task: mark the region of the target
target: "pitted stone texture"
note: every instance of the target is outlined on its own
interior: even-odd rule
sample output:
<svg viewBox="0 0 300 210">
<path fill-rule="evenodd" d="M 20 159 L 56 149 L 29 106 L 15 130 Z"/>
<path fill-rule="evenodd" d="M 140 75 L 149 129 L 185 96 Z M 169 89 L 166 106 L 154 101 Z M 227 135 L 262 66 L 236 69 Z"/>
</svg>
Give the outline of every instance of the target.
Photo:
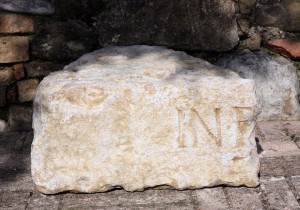
<svg viewBox="0 0 300 210">
<path fill-rule="evenodd" d="M 190 189 L 225 184 L 234 186 L 245 185 L 254 188 L 258 183 L 259 162 L 254 137 L 255 120 L 258 112 L 253 80 L 242 79 L 236 73 L 214 66 L 203 60 L 189 56 L 185 53 L 168 50 L 162 47 L 133 46 L 129 47 L 110 47 L 85 55 L 75 62 L 65 67 L 63 71 L 52 73 L 40 83 L 34 103 L 33 123 L 35 134 L 32 149 L 32 173 L 34 182 L 40 191 L 51 194 L 63 191 L 92 192 L 106 191 L 113 188 L 123 187 L 127 191 L 143 190 L 144 188 L 164 185 L 168 185 L 177 189 Z"/>
<path fill-rule="evenodd" d="M 178 49 L 191 50 L 220 51 L 226 51 L 235 47 L 239 41 L 237 24 L 235 18 L 235 8 L 234 1 L 228 0 L 181 0 L 177 1 L 161 0 L 154 0 L 150 1 L 142 0 L 138 1 L 116 0 L 108 1 L 107 10 L 101 13 L 98 24 L 99 32 L 99 42 L 101 46 L 112 45 L 122 45 L 145 44 L 166 46 Z"/>
<path fill-rule="evenodd" d="M 262 106 L 262 112 L 259 116 L 258 121 L 281 120 L 296 120 L 300 119 L 300 108 L 298 100 L 298 89 L 299 83 L 295 68 L 291 62 L 280 56 L 273 58 L 262 52 L 256 53 L 247 50 L 245 51 L 231 54 L 226 56 L 218 61 L 217 65 L 234 71 L 239 74 L 243 78 L 256 80 L 256 88 L 257 94 Z"/>
</svg>

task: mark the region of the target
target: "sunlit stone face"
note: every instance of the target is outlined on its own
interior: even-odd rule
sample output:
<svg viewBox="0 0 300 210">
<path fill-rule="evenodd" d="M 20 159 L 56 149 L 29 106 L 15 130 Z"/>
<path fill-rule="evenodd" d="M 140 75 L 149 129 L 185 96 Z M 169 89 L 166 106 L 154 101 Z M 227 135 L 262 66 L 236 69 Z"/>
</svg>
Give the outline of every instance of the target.
<svg viewBox="0 0 300 210">
<path fill-rule="evenodd" d="M 40 191 L 51 194 L 65 191 L 88 192 L 102 192 L 120 186 L 129 191 L 142 190 L 148 187 L 167 185 L 177 189 L 191 189 L 224 184 L 235 186 L 242 185 L 253 187 L 257 185 L 259 164 L 254 137 L 255 122 L 258 112 L 253 81 L 242 79 L 232 72 L 212 65 L 200 59 L 194 58 L 182 53 L 160 47 L 138 46 L 129 47 L 108 47 L 86 55 L 59 72 L 53 73 L 42 81 L 38 89 L 34 104 L 34 140 L 32 148 L 32 173 L 34 181 Z"/>
</svg>

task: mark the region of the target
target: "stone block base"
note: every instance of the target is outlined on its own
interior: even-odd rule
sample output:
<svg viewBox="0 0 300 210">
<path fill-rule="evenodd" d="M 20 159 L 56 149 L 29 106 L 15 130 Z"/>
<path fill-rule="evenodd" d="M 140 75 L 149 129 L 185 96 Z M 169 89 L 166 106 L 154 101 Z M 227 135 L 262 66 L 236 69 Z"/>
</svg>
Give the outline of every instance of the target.
<svg viewBox="0 0 300 210">
<path fill-rule="evenodd" d="M 258 113 L 253 81 L 240 78 L 236 73 L 216 67 L 200 59 L 194 58 L 185 54 L 160 47 L 133 46 L 131 47 L 109 47 L 86 55 L 68 66 L 62 71 L 52 73 L 40 83 L 34 103 L 34 140 L 32 150 L 32 170 L 33 180 L 39 190 L 50 194 L 64 191 L 85 192 L 101 192 L 116 188 L 123 188 L 128 191 L 142 190 L 149 187 L 167 185 L 177 189 L 192 189 L 223 184 L 232 186 L 245 185 L 253 188 L 258 185 L 259 160 L 257 155 L 254 134 L 255 121 Z"/>
</svg>

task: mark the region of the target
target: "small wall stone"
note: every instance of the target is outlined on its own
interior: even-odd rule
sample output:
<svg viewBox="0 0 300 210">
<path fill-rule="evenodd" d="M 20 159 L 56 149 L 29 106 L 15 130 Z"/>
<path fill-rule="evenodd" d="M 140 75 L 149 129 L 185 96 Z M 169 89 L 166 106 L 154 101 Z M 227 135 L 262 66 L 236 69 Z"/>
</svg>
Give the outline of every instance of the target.
<svg viewBox="0 0 300 210">
<path fill-rule="evenodd" d="M 14 67 L 14 77 L 16 80 L 20 80 L 24 78 L 25 76 L 24 67 L 23 63 L 18 63 L 20 64 L 16 64 L 12 67 Z"/>
<path fill-rule="evenodd" d="M 18 81 L 17 83 L 19 96 L 19 100 L 21 103 L 26 102 L 33 101 L 34 98 L 36 93 L 36 90 L 39 84 L 39 80 L 35 79 L 27 79 L 29 80 Z"/>
<path fill-rule="evenodd" d="M 23 37 L 19 36 L 14 37 L 10 36 L 11 37 L 0 37 L 0 63 L 9 63 L 27 61 L 29 58 L 29 51 L 28 53 L 29 47 L 29 42 L 28 37 Z"/>
<path fill-rule="evenodd" d="M 10 67 L 4 67 L 0 68 L 0 85 L 5 86 L 6 86 L 12 83 L 14 79 L 14 73 L 12 68 Z"/>
<path fill-rule="evenodd" d="M 32 107 L 22 106 L 18 106 L 12 105 L 14 106 L 10 106 L 9 111 L 9 115 L 8 120 L 10 128 L 10 130 L 32 130 Z"/>
<path fill-rule="evenodd" d="M 27 16 L 22 15 L 10 14 L 4 14 L 0 15 L 0 33 L 6 34 L 21 33 L 33 33 L 34 31 L 34 23 L 32 18 Z"/>
</svg>

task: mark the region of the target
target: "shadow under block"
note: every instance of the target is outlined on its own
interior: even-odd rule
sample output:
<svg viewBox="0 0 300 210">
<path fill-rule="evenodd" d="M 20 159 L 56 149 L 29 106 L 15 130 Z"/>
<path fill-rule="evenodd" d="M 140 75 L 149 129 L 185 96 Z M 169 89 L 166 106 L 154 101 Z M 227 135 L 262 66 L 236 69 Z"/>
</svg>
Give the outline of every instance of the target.
<svg viewBox="0 0 300 210">
<path fill-rule="evenodd" d="M 153 46 L 133 46 L 129 47 L 108 47 L 83 56 L 78 60 L 65 67 L 63 71 L 52 73 L 40 83 L 34 103 L 33 125 L 34 129 L 34 141 L 32 147 L 32 174 L 34 183 L 41 192 L 51 194 L 64 191 L 83 192 L 101 192 L 121 187 L 128 191 L 138 191 L 150 187 L 165 185 L 178 189 L 192 189 L 223 184 L 234 186 L 244 185 L 255 188 L 258 184 L 259 161 L 254 136 L 255 121 L 259 112 L 254 89 L 254 81 L 240 78 L 236 73 L 214 66 L 207 62 L 184 53 Z"/>
</svg>

